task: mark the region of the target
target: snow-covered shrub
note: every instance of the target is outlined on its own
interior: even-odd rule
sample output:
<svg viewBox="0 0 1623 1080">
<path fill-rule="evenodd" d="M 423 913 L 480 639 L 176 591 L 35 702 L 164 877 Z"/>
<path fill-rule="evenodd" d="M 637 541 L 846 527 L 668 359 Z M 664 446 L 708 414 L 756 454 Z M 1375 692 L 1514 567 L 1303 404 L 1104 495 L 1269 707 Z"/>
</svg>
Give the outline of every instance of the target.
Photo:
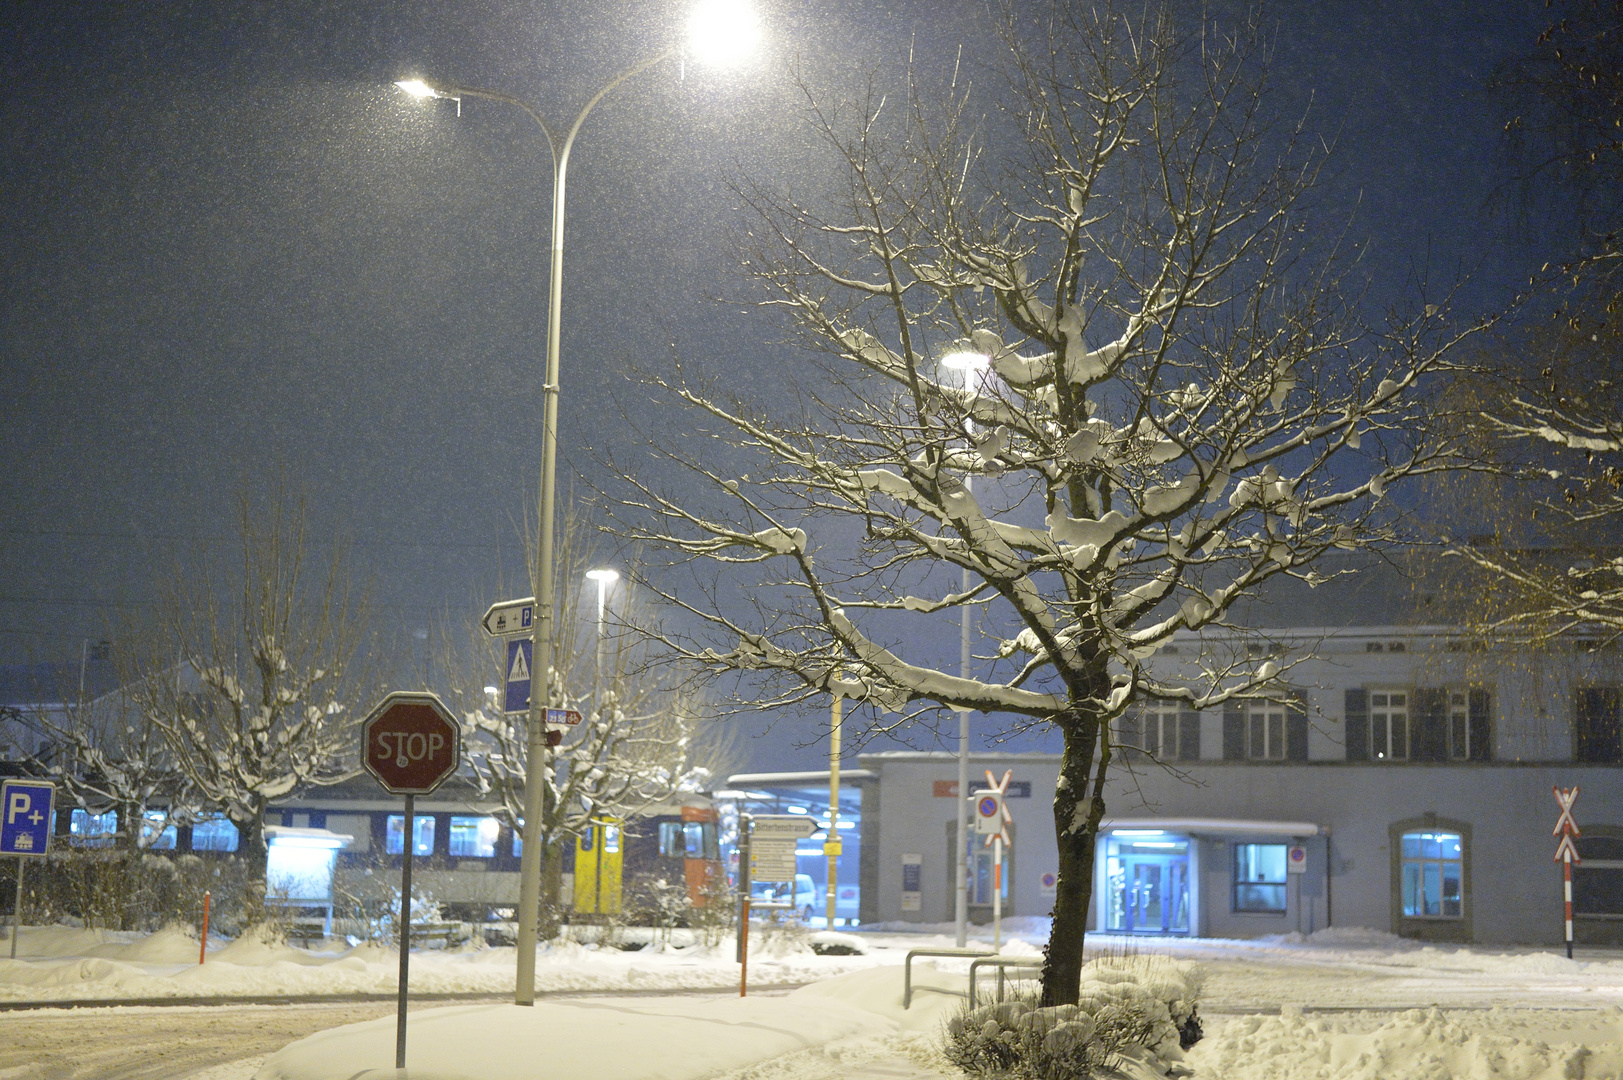
<svg viewBox="0 0 1623 1080">
<path fill-rule="evenodd" d="M 705 947 L 714 947 L 736 930 L 738 907 L 736 892 L 723 874 L 715 874 L 709 878 L 701 895 L 701 903 L 694 905 L 689 916 L 690 924 L 697 933 L 700 941 Z"/>
<path fill-rule="evenodd" d="M 947 1022 L 943 1051 L 947 1058 L 970 1075 L 1018 1080 L 1075 1080 L 1104 1074 L 1125 1058 L 1151 1055 L 1162 1060 L 1174 1059 L 1200 1035 L 1196 1007 L 1201 978 L 1194 965 L 1155 956 L 1095 959 L 1083 968 L 1078 1004 L 1039 1008 L 1035 991 L 1025 991 L 1003 1001 L 963 1008 Z"/>
<path fill-rule="evenodd" d="M 229 934 L 262 916 L 263 900 L 262 863 L 257 872 L 244 860 L 234 857 L 204 859 L 190 853 L 170 854 L 118 849 L 61 848 L 29 867 L 25 880 L 23 920 L 37 924 L 71 921 L 82 926 L 122 930 L 156 930 L 171 923 L 195 927 L 200 923 L 204 891 L 211 892 L 211 924 L 217 931 Z"/>
</svg>

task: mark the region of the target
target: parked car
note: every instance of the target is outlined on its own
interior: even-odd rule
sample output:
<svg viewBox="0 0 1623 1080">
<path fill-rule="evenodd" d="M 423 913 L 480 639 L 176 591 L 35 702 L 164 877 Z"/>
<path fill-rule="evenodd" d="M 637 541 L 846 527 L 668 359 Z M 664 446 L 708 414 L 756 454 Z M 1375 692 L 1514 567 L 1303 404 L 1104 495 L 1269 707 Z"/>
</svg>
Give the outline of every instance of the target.
<svg viewBox="0 0 1623 1080">
<path fill-rule="evenodd" d="M 793 883 L 785 882 L 751 882 L 751 900 L 788 904 L 796 916 L 804 920 L 810 920 L 818 911 L 818 890 L 812 878 L 805 874 L 797 874 Z"/>
</svg>

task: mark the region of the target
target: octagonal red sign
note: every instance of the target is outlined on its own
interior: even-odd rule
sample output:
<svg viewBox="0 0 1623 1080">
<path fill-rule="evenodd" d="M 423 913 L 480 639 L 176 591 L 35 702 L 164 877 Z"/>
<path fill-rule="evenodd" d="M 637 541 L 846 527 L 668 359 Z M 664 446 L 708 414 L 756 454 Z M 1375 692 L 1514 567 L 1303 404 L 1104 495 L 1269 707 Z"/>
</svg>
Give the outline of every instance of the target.
<svg viewBox="0 0 1623 1080">
<path fill-rule="evenodd" d="M 434 694 L 421 692 L 396 692 L 388 695 L 373 711 L 363 725 L 363 766 L 388 791 L 395 794 L 429 794 L 457 770 L 460 759 L 459 728 L 446 706 Z"/>
</svg>

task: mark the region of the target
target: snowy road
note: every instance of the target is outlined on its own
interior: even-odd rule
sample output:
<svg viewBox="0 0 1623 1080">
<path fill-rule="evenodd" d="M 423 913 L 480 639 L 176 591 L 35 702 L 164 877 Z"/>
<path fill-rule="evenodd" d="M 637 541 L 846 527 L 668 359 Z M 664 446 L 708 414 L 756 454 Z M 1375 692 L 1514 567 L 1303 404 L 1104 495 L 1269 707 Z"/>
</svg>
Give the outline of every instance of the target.
<svg viewBox="0 0 1623 1080">
<path fill-rule="evenodd" d="M 176 1080 L 234 1062 L 264 1056 L 297 1039 L 334 1026 L 392 1015 L 395 1005 L 371 1002 L 358 1004 L 287 1005 L 277 1006 L 133 1007 L 38 1010 L 0 1014 L 0 1077 L 4 1080 Z M 425 1009 L 444 1003 L 424 1003 Z"/>
</svg>

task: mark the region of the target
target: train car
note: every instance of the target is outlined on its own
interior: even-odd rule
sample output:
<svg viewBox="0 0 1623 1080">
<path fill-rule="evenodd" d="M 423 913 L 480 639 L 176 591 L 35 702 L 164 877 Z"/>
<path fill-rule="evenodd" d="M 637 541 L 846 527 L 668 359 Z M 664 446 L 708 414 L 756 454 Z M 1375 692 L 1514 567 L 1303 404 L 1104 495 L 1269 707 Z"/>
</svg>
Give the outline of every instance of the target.
<svg viewBox="0 0 1623 1080">
<path fill-rule="evenodd" d="M 717 843 L 717 810 L 710 797 L 694 794 L 647 808 L 626 820 L 598 820 L 563 853 L 563 907 L 585 923 L 613 917 L 640 919 L 657 915 L 660 907 L 705 906 L 723 871 Z M 431 796 L 419 797 L 413 826 L 414 890 L 436 903 L 444 919 L 473 923 L 511 921 L 519 897 L 522 838 L 499 818 L 494 806 L 481 805 L 470 791 L 462 797 L 453 782 Z M 337 853 L 334 906 L 379 908 L 395 889 L 406 838 L 400 802 L 379 796 L 375 788 L 358 784 L 320 789 L 272 808 L 270 825 L 322 828 L 350 838 Z"/>
<path fill-rule="evenodd" d="M 573 911 L 586 922 L 620 915 L 636 920 L 680 917 L 682 909 L 707 907 L 724 881 L 718 838 L 718 812 L 712 799 L 693 794 L 673 803 L 651 806 L 631 819 L 597 819 L 577 839 L 572 870 Z"/>
</svg>

